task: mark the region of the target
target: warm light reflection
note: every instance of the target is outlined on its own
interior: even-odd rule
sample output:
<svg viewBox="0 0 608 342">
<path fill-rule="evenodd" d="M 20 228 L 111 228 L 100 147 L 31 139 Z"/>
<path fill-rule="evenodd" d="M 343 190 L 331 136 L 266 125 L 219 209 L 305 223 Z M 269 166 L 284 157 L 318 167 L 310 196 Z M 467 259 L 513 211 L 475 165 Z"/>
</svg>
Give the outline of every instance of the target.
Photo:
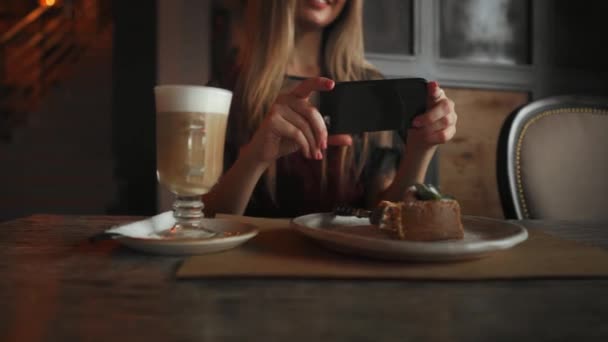
<svg viewBox="0 0 608 342">
<path fill-rule="evenodd" d="M 49 7 L 54 5 L 56 4 L 56 0 L 40 0 L 40 3 L 41 5 Z"/>
</svg>

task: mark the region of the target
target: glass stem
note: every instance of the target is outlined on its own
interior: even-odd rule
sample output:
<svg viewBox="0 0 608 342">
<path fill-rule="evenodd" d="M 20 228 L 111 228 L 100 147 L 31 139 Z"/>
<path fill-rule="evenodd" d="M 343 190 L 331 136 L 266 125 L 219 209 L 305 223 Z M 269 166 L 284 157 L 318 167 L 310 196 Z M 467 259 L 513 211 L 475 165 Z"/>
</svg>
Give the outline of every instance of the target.
<svg viewBox="0 0 608 342">
<path fill-rule="evenodd" d="M 176 220 L 176 223 L 180 225 L 196 226 L 199 225 L 200 221 L 204 216 L 203 209 L 204 206 L 200 196 L 180 196 L 178 195 L 175 200 L 173 206 L 173 215 Z"/>
</svg>

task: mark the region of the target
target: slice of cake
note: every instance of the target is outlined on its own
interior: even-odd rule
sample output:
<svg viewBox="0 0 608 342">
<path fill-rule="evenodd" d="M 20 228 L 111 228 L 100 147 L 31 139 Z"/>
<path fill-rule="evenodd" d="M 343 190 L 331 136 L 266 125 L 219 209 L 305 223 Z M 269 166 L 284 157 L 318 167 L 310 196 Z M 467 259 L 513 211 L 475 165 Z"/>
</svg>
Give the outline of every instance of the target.
<svg viewBox="0 0 608 342">
<path fill-rule="evenodd" d="M 397 239 L 415 241 L 433 241 L 453 239 L 460 239 L 464 237 L 459 203 L 455 199 L 443 196 L 431 185 L 416 184 L 408 190 L 403 202 L 382 201 L 379 205 L 382 215 L 378 225 L 380 229 L 389 230 Z"/>
</svg>

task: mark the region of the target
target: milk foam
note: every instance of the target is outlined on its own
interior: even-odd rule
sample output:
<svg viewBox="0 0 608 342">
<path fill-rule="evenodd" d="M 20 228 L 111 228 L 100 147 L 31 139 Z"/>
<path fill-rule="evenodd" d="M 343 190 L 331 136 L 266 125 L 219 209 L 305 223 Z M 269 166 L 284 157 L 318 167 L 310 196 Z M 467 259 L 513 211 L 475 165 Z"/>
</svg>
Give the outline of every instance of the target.
<svg viewBox="0 0 608 342">
<path fill-rule="evenodd" d="M 155 87 L 156 112 L 189 112 L 212 113 L 228 115 L 232 98 L 232 92 L 224 89 L 204 86 L 180 85 L 161 85 Z"/>
</svg>

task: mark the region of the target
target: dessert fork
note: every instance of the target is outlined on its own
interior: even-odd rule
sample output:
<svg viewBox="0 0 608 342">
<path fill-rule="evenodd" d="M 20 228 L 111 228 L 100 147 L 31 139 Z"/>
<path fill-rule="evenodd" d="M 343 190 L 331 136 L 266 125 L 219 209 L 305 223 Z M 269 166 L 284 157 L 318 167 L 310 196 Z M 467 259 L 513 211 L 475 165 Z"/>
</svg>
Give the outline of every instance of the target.
<svg viewBox="0 0 608 342">
<path fill-rule="evenodd" d="M 334 208 L 333 213 L 334 215 L 343 216 L 354 216 L 360 218 L 369 218 L 370 223 L 377 225 L 381 222 L 384 212 L 384 208 L 380 207 L 376 207 L 372 210 L 369 210 L 360 208 L 356 208 L 344 205 L 339 205 Z"/>
</svg>

